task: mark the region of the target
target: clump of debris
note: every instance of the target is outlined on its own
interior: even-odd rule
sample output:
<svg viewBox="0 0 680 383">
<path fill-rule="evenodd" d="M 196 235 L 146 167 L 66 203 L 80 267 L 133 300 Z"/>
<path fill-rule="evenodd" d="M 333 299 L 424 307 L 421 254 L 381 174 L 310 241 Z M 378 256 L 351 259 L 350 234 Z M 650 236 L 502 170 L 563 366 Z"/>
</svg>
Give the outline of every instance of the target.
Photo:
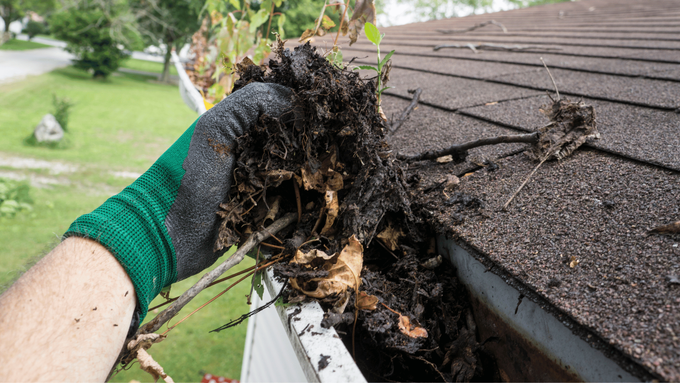
<svg viewBox="0 0 680 383">
<path fill-rule="evenodd" d="M 450 380 L 492 379 L 489 358 L 483 357 L 482 347 L 476 340 L 465 293 L 449 266 L 435 253 L 434 240 L 424 222 L 412 212 L 406 177 L 401 163 L 384 140 L 387 128 L 378 108 L 373 81 L 363 81 L 357 73 L 334 66 L 307 43 L 289 51 L 280 40 L 274 50 L 277 58 L 264 67 L 246 63 L 237 66 L 239 78 L 234 91 L 252 82 L 277 83 L 288 87 L 294 92 L 293 109 L 279 118 L 264 115 L 255 127 L 238 139 L 233 188 L 218 214 L 223 218 L 215 250 L 228 248 L 287 213 L 298 213 L 298 223 L 273 234 L 278 243 L 266 242 L 261 245 L 283 260 L 274 267 L 278 276 L 289 278 L 291 289 L 286 293 L 288 302 L 316 299 L 328 311 L 323 326 L 334 326 L 346 333 L 345 340 L 368 380 Z"/>
</svg>

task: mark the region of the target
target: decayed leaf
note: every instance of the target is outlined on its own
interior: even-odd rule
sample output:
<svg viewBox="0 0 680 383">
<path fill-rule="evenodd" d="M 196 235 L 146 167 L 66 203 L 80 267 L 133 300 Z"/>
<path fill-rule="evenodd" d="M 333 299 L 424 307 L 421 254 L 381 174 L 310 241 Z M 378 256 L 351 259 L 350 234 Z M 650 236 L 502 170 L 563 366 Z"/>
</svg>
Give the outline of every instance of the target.
<svg viewBox="0 0 680 383">
<path fill-rule="evenodd" d="M 168 383 L 174 383 L 172 379 L 168 375 L 164 373 L 163 368 L 158 363 L 154 361 L 150 354 L 146 351 L 155 343 L 159 343 L 167 337 L 153 332 L 150 334 L 141 334 L 129 341 L 126 347 L 130 351 L 130 355 L 134 355 L 139 360 L 140 366 L 142 369 L 152 375 L 156 381 L 161 377 Z M 132 360 L 127 360 L 126 363 L 132 362 Z"/>
<path fill-rule="evenodd" d="M 350 46 L 357 41 L 360 32 L 366 22 L 375 23 L 376 8 L 375 7 L 374 0 L 357 0 L 352 17 L 349 23 L 349 28 Z"/>
<path fill-rule="evenodd" d="M 317 249 L 313 249 L 307 253 L 297 250 L 291 263 L 305 264 L 309 264 L 314 260 L 318 258 L 325 260 L 330 260 L 334 255 L 329 255 L 322 251 Z"/>
<path fill-rule="evenodd" d="M 653 228 L 655 229 L 650 230 L 650 233 L 667 234 L 680 234 L 680 221 L 667 225 L 664 225 Z"/>
<path fill-rule="evenodd" d="M 313 37 L 315 35 L 315 31 L 311 29 L 306 29 L 303 33 L 299 39 L 299 42 L 304 42 L 309 39 Z"/>
<path fill-rule="evenodd" d="M 320 171 L 313 173 L 308 163 L 304 168 L 301 169 L 301 181 L 302 182 L 298 181 L 300 185 L 306 190 L 316 190 L 320 192 L 325 192 L 323 176 L 322 172 Z"/>
<path fill-rule="evenodd" d="M 264 222 L 265 226 L 270 222 L 275 220 L 276 216 L 278 213 L 280 209 L 280 205 L 281 197 L 279 194 L 278 196 L 276 196 L 272 199 L 271 203 L 268 203 L 269 209 L 264 219 Z"/>
<path fill-rule="evenodd" d="M 260 176 L 267 179 L 267 183 L 268 187 L 278 187 L 283 182 L 289 180 L 294 176 L 294 172 L 281 169 L 276 169 L 270 171 L 258 174 Z"/>
<path fill-rule="evenodd" d="M 141 369 L 153 376 L 155 381 L 158 381 L 159 378 L 163 378 L 166 383 L 174 383 L 173 379 L 165 373 L 163 369 L 158 362 L 156 362 L 146 350 L 142 348 L 137 351 L 137 358 L 139 361 Z"/>
<path fill-rule="evenodd" d="M 412 338 L 427 337 L 428 335 L 427 331 L 423 328 L 410 323 L 410 319 L 405 315 L 399 314 L 399 321 L 398 326 L 400 331 L 404 334 Z"/>
<path fill-rule="evenodd" d="M 363 291 L 360 291 L 358 295 L 357 302 L 357 309 L 362 310 L 374 310 L 377 308 L 378 298 L 372 295 L 369 295 Z"/>
<path fill-rule="evenodd" d="M 596 118 L 594 108 L 581 102 L 572 102 L 565 99 L 560 99 L 548 106 L 543 106 L 540 111 L 552 120 L 549 124 L 539 129 L 540 137 L 537 143 L 533 145 L 533 154 L 539 159 L 555 159 L 560 160 L 567 157 L 590 138 L 600 138 L 596 125 Z"/>
<path fill-rule="evenodd" d="M 382 241 L 391 251 L 395 251 L 398 246 L 398 241 L 400 237 L 404 236 L 403 230 L 399 229 L 398 230 L 389 225 L 384 230 L 377 235 L 378 239 L 382 240 Z"/>
<path fill-rule="evenodd" d="M 240 237 L 233 229 L 234 225 L 242 222 L 242 215 L 244 211 L 243 207 L 235 199 L 229 202 L 220 204 L 220 209 L 217 213 L 222 219 L 218 233 L 218 237 L 214 246 L 214 251 L 216 252 L 232 246 L 238 242 Z"/>
<path fill-rule="evenodd" d="M 438 157 L 436 160 L 437 163 L 448 163 L 453 161 L 453 159 L 451 155 L 445 155 L 447 156 Z"/>
<path fill-rule="evenodd" d="M 331 230 L 339 211 L 339 205 L 337 193 L 334 191 L 330 190 L 326 192 L 325 196 L 326 208 L 326 222 L 320 234 L 323 235 L 327 235 Z"/>
<path fill-rule="evenodd" d="M 299 281 L 295 278 L 291 278 L 290 282 L 292 287 L 311 297 L 318 298 L 324 298 L 333 294 L 337 294 L 344 297 L 348 287 L 357 288 L 361 282 L 359 278 L 363 264 L 363 247 L 354 235 L 349 238 L 349 242 L 343 249 L 339 255 L 328 260 L 323 264 L 322 269 L 328 271 L 328 276 L 323 278 L 314 278 L 308 281 Z"/>
</svg>

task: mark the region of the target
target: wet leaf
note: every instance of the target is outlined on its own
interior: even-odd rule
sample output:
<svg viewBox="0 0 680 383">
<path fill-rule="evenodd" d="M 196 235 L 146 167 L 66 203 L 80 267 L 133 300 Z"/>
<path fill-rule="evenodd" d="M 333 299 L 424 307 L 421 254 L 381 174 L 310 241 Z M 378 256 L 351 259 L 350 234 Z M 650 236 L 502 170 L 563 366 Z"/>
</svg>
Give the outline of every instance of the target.
<svg viewBox="0 0 680 383">
<path fill-rule="evenodd" d="M 668 225 L 664 225 L 656 227 L 651 230 L 650 229 L 650 233 L 665 234 L 680 234 L 680 221 L 678 221 Z"/>
<path fill-rule="evenodd" d="M 328 271 L 328 276 L 323 278 L 314 278 L 308 281 L 298 281 L 297 278 L 291 278 L 290 282 L 292 287 L 311 297 L 318 298 L 324 298 L 334 294 L 344 297 L 348 287 L 357 288 L 361 282 L 359 278 L 363 263 L 363 247 L 354 235 L 349 238 L 349 242 L 343 249 L 340 254 L 327 260 L 322 255 L 328 256 L 320 250 L 316 253 L 324 258 L 324 262 L 321 268 Z M 298 258 L 311 262 L 309 255 L 302 255 Z"/>
<path fill-rule="evenodd" d="M 399 321 L 398 326 L 400 331 L 404 334 L 412 338 L 428 337 L 428 333 L 424 328 L 414 325 L 410 323 L 410 319 L 405 315 L 399 314 Z"/>
<path fill-rule="evenodd" d="M 376 12 L 374 0 L 357 0 L 352 17 L 349 22 L 349 26 L 348 30 L 350 39 L 350 46 L 357 41 L 359 34 L 365 23 L 369 22 L 371 23 L 375 23 L 375 18 Z"/>
<path fill-rule="evenodd" d="M 339 211 L 339 205 L 337 193 L 334 191 L 330 190 L 326 192 L 325 196 L 326 208 L 326 222 L 320 234 L 325 236 L 329 234 L 336 219 Z"/>
<path fill-rule="evenodd" d="M 403 230 L 393 228 L 390 224 L 384 230 L 377 235 L 378 239 L 382 240 L 382 241 L 391 251 L 395 251 L 398 246 L 398 241 L 400 237 L 404 236 Z"/>
<path fill-rule="evenodd" d="M 357 302 L 357 309 L 362 310 L 375 310 L 377 307 L 378 299 L 376 296 L 370 295 L 363 291 L 360 291 L 358 295 Z"/>
</svg>

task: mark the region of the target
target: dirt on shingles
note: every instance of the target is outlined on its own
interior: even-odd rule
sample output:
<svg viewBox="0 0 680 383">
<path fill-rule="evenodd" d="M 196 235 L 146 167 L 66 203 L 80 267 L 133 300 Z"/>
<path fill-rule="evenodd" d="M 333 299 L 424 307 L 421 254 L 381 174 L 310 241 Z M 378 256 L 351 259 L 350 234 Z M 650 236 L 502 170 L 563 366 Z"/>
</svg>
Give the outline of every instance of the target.
<svg viewBox="0 0 680 383">
<path fill-rule="evenodd" d="M 347 249 L 363 245 L 361 283 L 350 285 L 348 294 L 337 292 L 318 299 L 329 315 L 325 325 L 343 328 L 348 349 L 356 353 L 359 366 L 369 380 L 434 381 L 448 380 L 498 379 L 493 361 L 484 354 L 483 346 L 472 336 L 475 332 L 464 289 L 457 281 L 450 266 L 436 257 L 431 235 L 421 219 L 411 212 L 410 183 L 417 182 L 404 176 L 401 162 L 396 159 L 385 139 L 386 127 L 377 110 L 374 82 L 361 80 L 356 72 L 335 68 L 306 43 L 292 50 L 274 49 L 278 60 L 270 60 L 268 67 L 240 65 L 235 91 L 253 81 L 286 85 L 294 94 L 292 111 L 278 119 L 263 116 L 257 125 L 239 139 L 234 152 L 237 159 L 229 199 L 218 213 L 223 219 L 215 249 L 227 247 L 285 213 L 299 211 L 300 219 L 297 225 L 275 234 L 281 243 L 273 246 L 286 260 L 276 265 L 276 275 L 292 278 L 291 285 L 298 288 L 285 294 L 290 303 L 310 299 L 305 294 L 324 283 L 318 279 L 343 272 Z M 320 255 L 311 261 L 297 262 L 311 254 Z M 358 301 L 354 293 L 358 286 L 361 293 Z M 375 302 L 368 308 L 362 299 Z"/>
<path fill-rule="evenodd" d="M 431 224 L 447 228 L 448 233 L 487 257 L 511 275 L 517 276 L 530 288 L 544 296 L 556 307 L 592 329 L 608 343 L 628 353 L 649 369 L 672 380 L 680 378 L 673 373 L 680 357 L 672 351 L 680 348 L 680 296 L 680 285 L 672 283 L 672 276 L 680 274 L 680 250 L 677 236 L 648 235 L 647 231 L 652 227 L 675 220 L 680 214 L 680 176 L 674 172 L 632 162 L 591 150 L 581 150 L 566 160 L 545 163 L 505 212 L 501 207 L 535 164 L 523 153 L 497 161 L 498 169 L 482 169 L 462 179 L 457 193 L 481 201 L 470 208 L 458 203 L 448 205 L 442 191 L 431 195 L 413 208 L 416 213 L 421 209 L 429 211 Z M 433 167 L 426 171 L 418 170 L 422 183 L 433 183 L 442 177 L 442 172 Z"/>
</svg>

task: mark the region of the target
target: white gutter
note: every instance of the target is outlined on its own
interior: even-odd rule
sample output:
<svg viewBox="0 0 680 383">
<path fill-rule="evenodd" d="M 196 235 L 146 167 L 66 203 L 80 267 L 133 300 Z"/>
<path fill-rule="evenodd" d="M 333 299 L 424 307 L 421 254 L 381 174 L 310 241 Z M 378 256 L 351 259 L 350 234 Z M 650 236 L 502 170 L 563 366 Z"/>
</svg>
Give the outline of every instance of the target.
<svg viewBox="0 0 680 383">
<path fill-rule="evenodd" d="M 171 53 L 171 58 L 177 70 L 180 79 L 179 84 L 179 88 L 180 94 L 185 104 L 191 109 L 200 115 L 206 112 L 206 108 L 204 103 L 203 98 L 189 78 L 177 54 L 173 50 Z"/>
</svg>

